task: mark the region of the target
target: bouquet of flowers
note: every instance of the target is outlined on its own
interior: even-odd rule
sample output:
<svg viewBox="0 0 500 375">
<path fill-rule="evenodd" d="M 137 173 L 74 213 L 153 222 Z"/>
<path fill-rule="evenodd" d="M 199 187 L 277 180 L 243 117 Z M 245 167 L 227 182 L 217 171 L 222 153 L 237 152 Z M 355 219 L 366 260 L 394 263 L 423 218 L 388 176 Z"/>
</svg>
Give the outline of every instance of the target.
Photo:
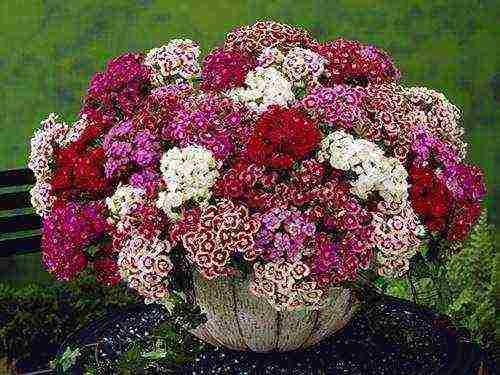
<svg viewBox="0 0 500 375">
<path fill-rule="evenodd" d="M 411 258 L 431 239 L 458 241 L 465 239 L 479 215 L 485 188 L 482 170 L 467 163 L 459 110 L 443 94 L 423 87 L 406 87 L 399 83 L 400 74 L 389 55 L 375 46 L 341 38 L 319 43 L 305 30 L 271 21 L 262 21 L 232 30 L 221 45 L 201 57 L 200 45 L 190 39 L 174 39 L 145 53 L 126 53 L 109 61 L 105 70 L 93 75 L 77 121 L 70 125 L 51 113 L 32 138 L 29 165 L 37 179 L 31 193 L 33 206 L 43 218 L 43 263 L 59 280 L 69 280 L 90 267 L 101 282 L 112 286 L 123 281 L 150 302 L 168 305 L 184 293 L 175 277 L 180 257 L 206 279 L 245 276 L 250 293 L 270 303 L 276 310 L 319 309 L 324 305 L 327 288 L 355 280 L 361 269 L 373 269 L 385 277 L 404 277 Z"/>
</svg>

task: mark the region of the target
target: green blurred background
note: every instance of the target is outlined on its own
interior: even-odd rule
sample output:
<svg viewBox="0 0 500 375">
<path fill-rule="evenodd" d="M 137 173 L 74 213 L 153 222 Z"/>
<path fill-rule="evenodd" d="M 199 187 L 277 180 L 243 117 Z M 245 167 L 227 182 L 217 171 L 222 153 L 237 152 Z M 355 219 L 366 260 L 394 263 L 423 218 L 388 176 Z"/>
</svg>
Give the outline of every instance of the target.
<svg viewBox="0 0 500 375">
<path fill-rule="evenodd" d="M 127 51 L 148 50 L 178 36 L 199 40 L 204 51 L 223 40 L 224 34 L 237 25 L 252 23 L 259 19 L 272 19 L 308 28 L 320 40 L 332 39 L 340 36 L 375 44 L 391 53 L 402 73 L 404 84 L 425 86 L 442 92 L 463 111 L 463 123 L 466 128 L 471 160 L 485 169 L 489 192 L 486 203 L 493 223 L 498 224 L 499 199 L 497 165 L 500 160 L 497 145 L 499 135 L 500 115 L 497 105 L 500 98 L 500 56 L 497 46 L 500 41 L 500 2 L 472 0 L 318 0 L 314 1 L 270 0 L 242 1 L 238 0 L 180 1 L 164 0 L 1 0 L 0 6 L 0 169 L 26 166 L 29 139 L 41 120 L 50 112 L 58 112 L 68 121 L 74 121 L 92 73 L 104 68 L 108 59 Z M 24 257 L 22 268 L 19 260 L 0 267 L 0 281 L 8 276 L 3 271 L 10 268 L 9 277 L 22 273 L 21 278 L 44 279 L 36 256 Z"/>
</svg>

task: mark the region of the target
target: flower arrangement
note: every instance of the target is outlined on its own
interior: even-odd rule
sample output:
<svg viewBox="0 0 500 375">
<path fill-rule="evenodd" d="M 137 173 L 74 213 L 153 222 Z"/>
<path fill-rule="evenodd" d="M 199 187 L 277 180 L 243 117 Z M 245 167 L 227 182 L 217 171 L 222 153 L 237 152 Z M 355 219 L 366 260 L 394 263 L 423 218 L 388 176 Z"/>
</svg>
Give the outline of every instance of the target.
<svg viewBox="0 0 500 375">
<path fill-rule="evenodd" d="M 343 39 L 320 43 L 304 30 L 269 20 L 231 30 L 222 44 L 201 58 L 200 46 L 192 40 L 175 39 L 146 53 L 127 53 L 109 61 L 105 70 L 93 75 L 77 122 L 69 125 L 51 113 L 32 139 L 29 165 L 37 180 L 31 192 L 34 209 L 43 217 L 43 263 L 60 280 L 70 280 L 87 268 L 93 269 L 102 284 L 113 285 L 123 281 L 148 301 L 170 305 L 185 293 L 174 278 L 180 255 L 206 279 L 248 276 L 248 290 L 278 310 L 319 309 L 325 304 L 327 288 L 355 280 L 361 269 L 376 269 L 379 275 L 396 278 L 406 275 L 410 260 L 426 242 L 436 238 L 452 242 L 464 240 L 480 214 L 480 205 L 486 191 L 482 170 L 467 163 L 459 110 L 441 93 L 423 87 L 405 87 L 390 56 L 377 47 Z"/>
</svg>

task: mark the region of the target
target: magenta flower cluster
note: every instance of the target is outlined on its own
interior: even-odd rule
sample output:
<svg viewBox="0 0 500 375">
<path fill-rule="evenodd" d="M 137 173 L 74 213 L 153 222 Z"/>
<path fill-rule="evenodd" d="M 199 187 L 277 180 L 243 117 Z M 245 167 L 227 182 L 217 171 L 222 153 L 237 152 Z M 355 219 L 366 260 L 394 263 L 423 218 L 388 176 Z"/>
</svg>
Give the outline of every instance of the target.
<svg viewBox="0 0 500 375">
<path fill-rule="evenodd" d="M 43 256 L 43 260 L 49 271 L 57 275 L 60 280 L 70 280 L 87 266 L 87 258 L 84 252 L 88 246 L 95 243 L 105 233 L 110 229 L 106 221 L 106 208 L 104 202 L 77 203 L 75 202 L 57 203 L 50 216 L 46 216 L 43 221 L 43 234 L 42 238 Z"/>
<path fill-rule="evenodd" d="M 143 56 L 139 54 L 127 53 L 109 61 L 105 71 L 96 73 L 92 78 L 90 84 L 81 114 L 97 122 L 110 123 L 125 116 L 127 117 L 132 115 L 146 95 L 150 84 L 150 69 L 142 64 Z"/>
</svg>

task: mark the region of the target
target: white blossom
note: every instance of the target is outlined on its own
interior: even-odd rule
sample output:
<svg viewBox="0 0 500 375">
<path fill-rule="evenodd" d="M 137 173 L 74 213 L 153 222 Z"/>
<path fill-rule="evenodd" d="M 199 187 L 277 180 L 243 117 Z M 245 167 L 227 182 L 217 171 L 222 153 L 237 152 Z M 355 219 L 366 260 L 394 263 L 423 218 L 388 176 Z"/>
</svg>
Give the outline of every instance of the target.
<svg viewBox="0 0 500 375">
<path fill-rule="evenodd" d="M 219 175 L 218 168 L 218 164 L 209 150 L 199 146 L 190 146 L 181 149 L 174 147 L 162 156 L 160 163 L 160 167 L 166 186 L 166 190 L 159 193 L 157 202 L 157 206 L 165 211 L 170 218 L 179 218 L 178 210 L 180 206 L 190 200 L 203 204 L 210 198 L 211 194 L 210 190 Z"/>
<path fill-rule="evenodd" d="M 113 196 L 106 198 L 106 204 L 111 214 L 111 216 L 118 219 L 127 215 L 131 210 L 134 206 L 143 201 L 143 199 L 145 192 L 143 189 L 137 188 L 130 185 L 122 185 L 120 184 L 117 188 L 113 195 Z"/>
<path fill-rule="evenodd" d="M 292 83 L 278 70 L 273 66 L 268 67 L 258 67 L 248 73 L 245 81 L 246 87 L 241 87 L 233 89 L 228 92 L 228 96 L 237 101 L 245 103 L 249 108 L 258 113 L 266 111 L 269 106 L 274 105 L 285 107 L 292 103 L 295 99 L 292 89 Z"/>
<path fill-rule="evenodd" d="M 356 139 L 351 135 L 342 130 L 338 130 L 327 136 L 322 142 L 320 154 L 320 160 L 328 160 L 332 166 L 337 169 L 353 171 L 357 175 L 357 179 L 352 183 L 352 192 L 363 199 L 367 199 L 369 194 L 373 192 L 378 192 L 385 202 L 402 204 L 407 200 L 408 194 L 407 171 L 396 158 L 386 157 L 381 149 L 375 144 L 369 141 L 361 139 Z"/>
<path fill-rule="evenodd" d="M 146 56 L 143 64 L 151 68 L 153 72 L 151 79 L 155 85 L 160 86 L 166 83 L 169 79 L 178 82 L 184 80 L 189 80 L 200 76 L 201 70 L 198 59 L 201 51 L 198 43 L 189 39 L 173 39 L 167 44 L 158 48 L 154 48 L 149 51 Z"/>
</svg>

